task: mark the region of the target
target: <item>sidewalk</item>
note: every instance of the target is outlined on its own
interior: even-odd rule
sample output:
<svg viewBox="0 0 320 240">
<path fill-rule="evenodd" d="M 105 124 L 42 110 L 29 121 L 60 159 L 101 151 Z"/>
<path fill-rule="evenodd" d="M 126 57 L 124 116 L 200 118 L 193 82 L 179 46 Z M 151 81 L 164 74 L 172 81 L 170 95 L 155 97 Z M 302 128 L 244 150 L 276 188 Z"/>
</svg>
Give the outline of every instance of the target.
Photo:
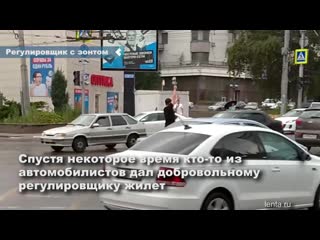
<svg viewBox="0 0 320 240">
<path fill-rule="evenodd" d="M 40 138 L 41 136 L 41 134 L 40 133 L 28 134 L 16 134 L 4 133 L 0 133 L 0 138 L 18 138 L 29 139 Z"/>
</svg>

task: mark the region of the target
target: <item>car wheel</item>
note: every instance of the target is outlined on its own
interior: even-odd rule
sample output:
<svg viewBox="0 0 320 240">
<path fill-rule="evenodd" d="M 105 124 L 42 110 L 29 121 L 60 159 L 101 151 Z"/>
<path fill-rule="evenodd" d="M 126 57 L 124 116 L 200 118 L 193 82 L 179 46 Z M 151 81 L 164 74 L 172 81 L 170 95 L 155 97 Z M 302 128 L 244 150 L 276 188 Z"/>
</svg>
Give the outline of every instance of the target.
<svg viewBox="0 0 320 240">
<path fill-rule="evenodd" d="M 212 192 L 206 199 L 203 204 L 202 209 L 203 210 L 233 210 L 234 207 L 233 206 L 232 200 L 229 196 L 222 192 Z"/>
<path fill-rule="evenodd" d="M 78 137 L 74 139 L 72 145 L 73 150 L 78 153 L 84 152 L 86 148 L 87 144 L 86 139 L 83 137 Z"/>
<path fill-rule="evenodd" d="M 51 146 L 52 149 L 56 152 L 61 152 L 61 150 L 65 147 L 59 146 Z"/>
<path fill-rule="evenodd" d="M 320 186 L 319 186 L 316 192 L 314 201 L 313 205 L 314 206 L 308 209 L 312 210 L 316 210 L 319 211 L 320 209 Z"/>
<path fill-rule="evenodd" d="M 133 146 L 137 142 L 138 136 L 135 134 L 131 134 L 133 135 L 129 135 L 128 140 L 127 138 L 126 146 L 129 148 Z"/>
<path fill-rule="evenodd" d="M 115 149 L 113 148 L 117 145 L 115 144 L 106 144 L 108 145 L 104 145 L 109 149 Z"/>
</svg>

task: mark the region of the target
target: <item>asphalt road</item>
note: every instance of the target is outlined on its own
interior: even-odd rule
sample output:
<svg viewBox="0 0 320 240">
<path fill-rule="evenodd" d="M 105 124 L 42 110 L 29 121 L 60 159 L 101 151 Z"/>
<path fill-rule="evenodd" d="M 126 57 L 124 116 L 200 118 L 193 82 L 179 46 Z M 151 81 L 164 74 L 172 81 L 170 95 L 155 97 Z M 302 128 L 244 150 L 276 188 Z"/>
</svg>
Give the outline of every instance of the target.
<svg viewBox="0 0 320 240">
<path fill-rule="evenodd" d="M 87 192 L 80 192 L 78 191 L 65 193 L 53 191 L 44 193 L 33 191 L 29 191 L 21 193 L 18 190 L 19 182 L 53 182 L 52 179 L 44 178 L 40 180 L 36 178 L 26 180 L 18 175 L 20 169 L 61 169 L 66 168 L 66 165 L 54 164 L 56 165 L 46 165 L 38 167 L 31 165 L 20 164 L 17 157 L 21 154 L 26 154 L 36 156 L 65 155 L 76 155 L 71 148 L 66 148 L 62 153 L 52 153 L 50 147 L 42 145 L 39 141 L 39 139 L 9 138 L 0 137 L 0 210 L 7 209 L 32 210 L 79 210 L 104 210 L 103 205 L 99 202 L 98 193 L 93 191 Z M 83 155 L 105 156 L 113 153 L 126 150 L 125 145 L 118 145 L 115 150 L 108 150 L 103 146 L 89 147 Z M 100 182 L 101 178 L 83 178 L 81 179 L 73 178 L 59 180 L 59 182 Z M 76 168 L 97 169 L 102 169 L 102 164 L 91 165 L 93 164 Z"/>
<path fill-rule="evenodd" d="M 37 138 L 10 138 L 0 137 L 0 210 L 6 209 L 29 210 L 104 210 L 103 205 L 99 202 L 98 193 L 93 191 L 87 192 L 73 192 L 69 193 L 57 192 L 49 192 L 45 193 L 37 192 L 26 192 L 22 193 L 18 192 L 19 183 L 24 182 L 53 182 L 52 179 L 44 178 L 40 179 L 36 178 L 26 180 L 18 175 L 20 169 L 64 169 L 67 165 L 54 164 L 56 165 L 46 165 L 38 167 L 19 163 L 18 158 L 20 154 L 26 154 L 36 156 L 65 155 L 78 155 L 73 152 L 71 148 L 67 148 L 61 153 L 53 153 L 50 147 L 42 145 Z M 117 145 L 115 150 L 108 150 L 103 146 L 89 147 L 83 155 L 105 156 L 116 152 L 120 152 L 127 149 L 125 145 Z M 68 182 L 73 183 L 78 182 L 100 182 L 101 178 L 81 178 L 69 178 L 67 179 L 56 179 L 60 182 Z M 95 165 L 87 165 L 74 168 L 97 169 L 102 169 L 102 163 Z M 313 148 L 310 153 L 320 156 L 320 148 Z"/>
</svg>

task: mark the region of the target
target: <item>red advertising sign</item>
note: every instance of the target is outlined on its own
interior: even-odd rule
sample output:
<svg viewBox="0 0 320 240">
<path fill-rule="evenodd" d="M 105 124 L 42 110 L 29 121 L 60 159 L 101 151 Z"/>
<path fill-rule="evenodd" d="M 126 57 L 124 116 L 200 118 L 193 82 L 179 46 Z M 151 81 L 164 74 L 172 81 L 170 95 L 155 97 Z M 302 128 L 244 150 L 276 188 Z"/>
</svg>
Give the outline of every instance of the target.
<svg viewBox="0 0 320 240">
<path fill-rule="evenodd" d="M 98 86 L 109 87 L 113 87 L 113 78 L 111 77 L 101 75 L 97 75 L 93 74 L 91 76 L 91 85 Z"/>
</svg>

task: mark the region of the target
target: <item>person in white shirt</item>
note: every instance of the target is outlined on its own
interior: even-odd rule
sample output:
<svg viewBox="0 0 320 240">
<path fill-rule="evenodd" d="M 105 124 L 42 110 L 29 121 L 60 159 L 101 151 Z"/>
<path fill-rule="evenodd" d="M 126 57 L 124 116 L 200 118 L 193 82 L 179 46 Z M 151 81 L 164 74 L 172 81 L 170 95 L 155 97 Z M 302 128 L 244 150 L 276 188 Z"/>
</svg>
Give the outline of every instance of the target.
<svg viewBox="0 0 320 240">
<path fill-rule="evenodd" d="M 174 111 L 178 114 L 183 115 L 183 106 L 180 102 L 180 97 L 177 97 L 176 103 L 174 105 Z"/>
<path fill-rule="evenodd" d="M 43 83 L 42 82 L 42 74 L 39 72 L 37 71 L 33 73 L 33 82 L 30 89 L 30 96 L 33 97 L 48 97 L 48 90 L 45 84 Z"/>
</svg>

